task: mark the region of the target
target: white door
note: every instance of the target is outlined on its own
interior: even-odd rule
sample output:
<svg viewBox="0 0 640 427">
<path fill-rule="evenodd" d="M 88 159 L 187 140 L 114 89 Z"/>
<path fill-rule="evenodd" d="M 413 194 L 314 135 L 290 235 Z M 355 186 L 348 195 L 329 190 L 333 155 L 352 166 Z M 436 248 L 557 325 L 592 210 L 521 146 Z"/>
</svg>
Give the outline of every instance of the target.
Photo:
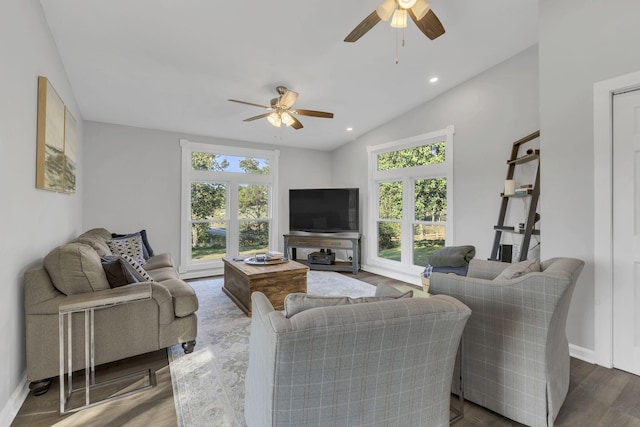
<svg viewBox="0 0 640 427">
<path fill-rule="evenodd" d="M 613 112 L 613 361 L 614 367 L 640 375 L 640 89 L 635 91 L 614 95 Z"/>
</svg>

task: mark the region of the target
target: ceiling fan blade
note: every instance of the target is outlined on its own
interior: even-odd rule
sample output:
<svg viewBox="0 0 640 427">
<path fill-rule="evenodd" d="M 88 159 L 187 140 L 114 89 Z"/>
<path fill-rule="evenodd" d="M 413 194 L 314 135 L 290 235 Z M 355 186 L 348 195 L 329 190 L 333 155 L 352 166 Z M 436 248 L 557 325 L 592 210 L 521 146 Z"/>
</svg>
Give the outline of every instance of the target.
<svg viewBox="0 0 640 427">
<path fill-rule="evenodd" d="M 289 109 L 296 101 L 298 97 L 298 93 L 290 90 L 288 90 L 281 96 L 280 103 L 280 107 L 284 109 Z"/>
<path fill-rule="evenodd" d="M 296 130 L 303 128 L 303 127 L 302 123 L 295 117 L 296 116 L 290 115 L 292 119 L 292 122 L 290 126 Z"/>
<path fill-rule="evenodd" d="M 271 107 L 266 106 L 258 104 L 248 102 L 232 99 L 228 99 L 228 101 L 234 102 L 242 104 L 254 106 L 266 109 L 271 109 Z"/>
<path fill-rule="evenodd" d="M 252 121 L 269 116 L 270 114 L 274 114 L 272 113 L 265 113 L 260 115 L 259 115 L 248 118 L 243 120 L 243 121 L 247 122 Z"/>
<path fill-rule="evenodd" d="M 445 33 L 445 30 L 442 24 L 438 18 L 432 10 L 429 10 L 425 16 L 421 20 L 417 20 L 417 18 L 413 10 L 409 9 L 408 12 L 414 22 L 418 27 L 429 39 L 433 40 Z"/>
<path fill-rule="evenodd" d="M 329 112 L 325 112 L 312 110 L 302 110 L 298 109 L 296 110 L 292 110 L 293 113 L 305 116 L 308 116 L 324 118 L 333 118 L 334 114 Z"/>
<path fill-rule="evenodd" d="M 381 19 L 375 10 L 359 24 L 354 29 L 344 40 L 344 42 L 355 42 L 365 34 L 378 23 Z"/>
</svg>

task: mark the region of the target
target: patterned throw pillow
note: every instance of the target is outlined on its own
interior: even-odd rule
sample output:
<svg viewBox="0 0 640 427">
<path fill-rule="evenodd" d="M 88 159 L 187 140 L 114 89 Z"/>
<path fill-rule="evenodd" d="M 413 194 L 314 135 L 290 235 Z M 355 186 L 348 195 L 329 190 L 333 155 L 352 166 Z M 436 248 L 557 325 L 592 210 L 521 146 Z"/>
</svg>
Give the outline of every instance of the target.
<svg viewBox="0 0 640 427">
<path fill-rule="evenodd" d="M 107 243 L 113 255 L 127 255 L 133 258 L 139 265 L 144 265 L 146 261 L 143 255 L 142 242 L 141 236 L 137 235 L 131 237 L 108 240 Z"/>
<path fill-rule="evenodd" d="M 125 234 L 111 233 L 111 238 L 127 238 L 132 237 L 138 235 L 142 238 L 142 243 L 143 255 L 146 261 L 155 254 L 149 243 L 147 234 L 146 229 L 142 229 L 141 231 L 134 233 Z"/>
<path fill-rule="evenodd" d="M 136 276 L 140 281 L 147 282 L 153 282 L 154 280 L 150 276 L 147 271 L 144 270 L 140 263 L 139 263 L 129 255 L 121 255 L 122 259 L 126 261 L 135 271 Z"/>
</svg>

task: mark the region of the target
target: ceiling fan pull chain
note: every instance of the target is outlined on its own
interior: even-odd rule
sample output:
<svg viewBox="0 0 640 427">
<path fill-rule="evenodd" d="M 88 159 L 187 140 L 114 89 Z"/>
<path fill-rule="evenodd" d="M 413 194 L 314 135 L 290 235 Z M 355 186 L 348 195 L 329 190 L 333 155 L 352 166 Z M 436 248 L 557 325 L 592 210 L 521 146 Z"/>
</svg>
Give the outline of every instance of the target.
<svg viewBox="0 0 640 427">
<path fill-rule="evenodd" d="M 399 57 L 398 40 L 398 34 L 399 30 L 400 29 L 396 28 L 396 41 L 395 45 L 396 55 L 395 63 L 398 64 L 399 62 Z"/>
</svg>

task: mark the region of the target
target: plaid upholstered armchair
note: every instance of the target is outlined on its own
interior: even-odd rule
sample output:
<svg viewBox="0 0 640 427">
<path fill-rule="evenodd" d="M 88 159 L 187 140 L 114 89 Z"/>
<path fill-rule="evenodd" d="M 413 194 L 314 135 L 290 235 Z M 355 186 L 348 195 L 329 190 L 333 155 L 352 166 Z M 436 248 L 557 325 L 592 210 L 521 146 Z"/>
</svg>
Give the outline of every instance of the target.
<svg viewBox="0 0 640 427">
<path fill-rule="evenodd" d="M 471 260 L 467 277 L 435 273 L 430 277 L 430 293 L 453 296 L 471 308 L 472 313 L 463 335 L 463 384 L 464 398 L 528 426 L 552 426 L 568 392 L 569 380 L 569 354 L 565 328 L 570 301 L 578 277 L 584 265 L 583 261 L 570 258 L 555 258 L 539 263 L 535 261 L 512 264 L 476 259 Z"/>
<path fill-rule="evenodd" d="M 445 296 L 426 298 L 406 298 L 332 306 L 310 308 L 287 318 L 287 301 L 284 311 L 275 311 L 266 297 L 259 291 L 252 294 L 252 312 L 248 367 L 245 384 L 245 418 L 248 426 L 417 426 L 441 427 L 449 425 L 450 391 L 455 360 L 461 334 L 470 312 L 466 306 L 453 298 Z"/>
</svg>

